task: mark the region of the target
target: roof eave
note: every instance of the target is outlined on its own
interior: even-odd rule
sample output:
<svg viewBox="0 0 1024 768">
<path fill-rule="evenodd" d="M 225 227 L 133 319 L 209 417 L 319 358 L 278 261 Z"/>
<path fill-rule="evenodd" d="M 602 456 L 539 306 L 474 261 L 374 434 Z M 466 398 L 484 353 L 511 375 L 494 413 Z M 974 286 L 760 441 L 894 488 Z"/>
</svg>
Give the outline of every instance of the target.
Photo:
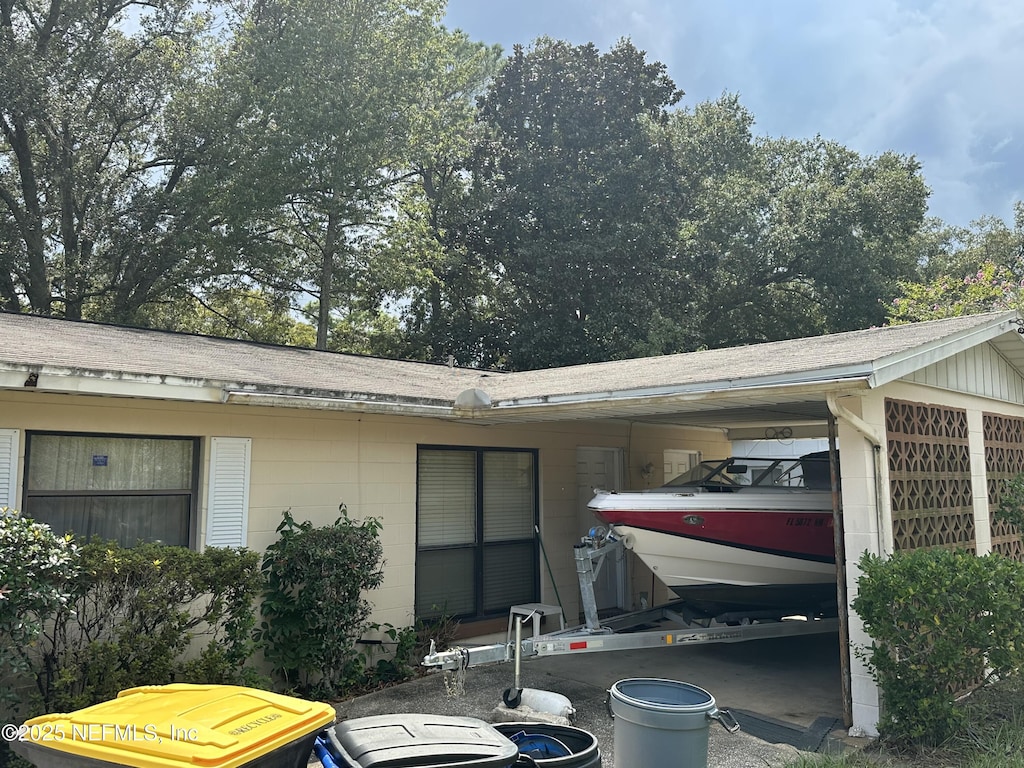
<svg viewBox="0 0 1024 768">
<path fill-rule="evenodd" d="M 240 405 L 335 411 L 438 418 L 453 418 L 455 414 L 454 408 L 449 404 L 410 399 L 379 400 L 354 394 L 335 396 L 244 391 L 234 390 L 225 393 L 225 402 Z"/>
<path fill-rule="evenodd" d="M 971 348 L 993 340 L 1002 335 L 1021 328 L 1021 320 L 1016 312 L 1010 311 L 986 323 L 966 329 L 956 334 L 949 335 L 901 352 L 877 359 L 874 363 L 874 371 L 871 381 L 872 389 L 905 377 L 917 371 Z"/>
<path fill-rule="evenodd" d="M 758 390 L 770 391 L 775 389 L 805 386 L 818 387 L 836 382 L 855 380 L 869 380 L 874 372 L 873 364 L 867 362 L 803 372 L 737 379 L 727 379 L 689 384 L 673 384 L 655 387 L 524 397 L 495 398 L 493 408 L 511 408 L 618 401 L 634 399 L 669 397 L 694 397 L 701 398 L 733 392 L 743 393 Z"/>
<path fill-rule="evenodd" d="M 15 366 L 0 363 L 0 390 L 21 390 L 65 394 L 73 394 L 198 402 L 223 402 L 223 388 L 214 382 L 168 375 L 129 375 L 105 371 L 89 371 L 41 366 Z M 28 378 L 32 374 L 36 375 L 35 381 L 30 384 Z"/>
<path fill-rule="evenodd" d="M 464 418 L 479 424 L 492 424 L 515 421 L 537 421 L 574 420 L 592 418 L 622 418 L 631 411 L 643 412 L 647 415 L 654 411 L 669 415 L 675 409 L 692 410 L 691 406 L 715 402 L 725 406 L 732 406 L 756 394 L 760 398 L 780 397 L 797 398 L 805 397 L 825 400 L 827 393 L 850 393 L 870 388 L 870 374 L 863 373 L 859 375 L 808 381 L 791 382 L 769 385 L 690 388 L 686 390 L 647 395 L 620 393 L 609 393 L 596 397 L 592 395 L 575 400 L 565 397 L 539 402 L 498 401 L 491 408 L 462 413 Z"/>
</svg>

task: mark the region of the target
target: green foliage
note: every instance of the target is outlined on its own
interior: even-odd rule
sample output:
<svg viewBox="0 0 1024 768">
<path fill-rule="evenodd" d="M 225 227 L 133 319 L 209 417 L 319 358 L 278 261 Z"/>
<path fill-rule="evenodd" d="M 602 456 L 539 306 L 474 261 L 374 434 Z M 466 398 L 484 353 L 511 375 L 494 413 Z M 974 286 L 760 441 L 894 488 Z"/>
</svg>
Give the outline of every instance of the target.
<svg viewBox="0 0 1024 768">
<path fill-rule="evenodd" d="M 1003 482 L 999 502 L 993 513 L 993 520 L 1001 520 L 1016 526 L 1019 531 L 1024 531 L 1024 474 L 1019 474 Z"/>
<path fill-rule="evenodd" d="M 888 308 L 889 322 L 894 323 L 913 322 L 985 312 L 1024 309 L 1022 290 L 1024 283 L 1024 202 L 1018 200 L 1014 207 L 1014 222 L 1010 225 L 996 217 L 984 217 L 974 222 L 967 228 L 945 226 L 934 220 L 929 221 L 919 236 L 920 247 L 921 276 L 915 280 L 905 280 L 898 283 L 900 293 Z"/>
<path fill-rule="evenodd" d="M 0 679 L 21 679 L 29 670 L 25 654 L 36 646 L 47 618 L 68 604 L 70 590 L 78 572 L 76 546 L 67 538 L 55 536 L 48 526 L 36 523 L 5 507 L 0 507 Z M 19 708 L 16 690 L 5 684 L 0 690 L 0 719 L 11 720 Z"/>
<path fill-rule="evenodd" d="M 1008 268 L 987 260 L 978 266 L 977 271 L 960 278 L 944 275 L 926 283 L 901 281 L 897 284 L 903 294 L 892 300 L 888 315 L 889 324 L 916 322 L 995 311 L 1005 311 L 1013 309 L 1024 309 L 1021 293 L 1021 280 Z"/>
<path fill-rule="evenodd" d="M 674 113 L 669 124 L 686 193 L 687 209 L 678 246 L 678 283 L 687 287 L 670 316 L 681 329 L 687 329 L 689 348 L 730 346 L 863 328 L 884 321 L 885 302 L 897 294 L 895 279 L 916 277 L 917 239 L 926 207 L 927 189 L 915 159 L 888 153 L 866 158 L 835 142 L 817 137 L 806 141 L 753 137 L 753 115 L 732 95 L 718 100 Z"/>
<path fill-rule="evenodd" d="M 411 626 L 397 628 L 392 625 L 370 625 L 366 628 L 381 633 L 385 639 L 378 644 L 385 649 L 385 653 L 373 663 L 373 652 L 362 652 L 363 663 L 366 669 L 364 687 L 375 688 L 407 680 L 414 675 L 414 667 L 422 657 L 417 658 L 415 654 L 418 648 L 418 637 L 416 629 Z M 370 644 L 371 649 L 377 644 Z"/>
<path fill-rule="evenodd" d="M 316 528 L 308 521 L 298 524 L 287 510 L 277 530 L 280 538 L 268 547 L 263 562 L 266 584 L 261 605 L 263 620 L 256 634 L 268 659 L 287 685 L 304 695 L 337 697 L 349 687 L 363 683 L 367 656 L 356 646 L 363 632 L 371 628 L 367 621 L 372 608 L 363 593 L 380 585 L 383 579 L 382 547 L 378 537 L 380 523 L 372 518 L 357 523 L 349 518 L 345 506 L 340 505 L 341 515 L 333 525 Z"/>
<path fill-rule="evenodd" d="M 679 221 L 680 202 L 678 179 L 664 127 L 669 108 L 682 96 L 660 62 L 647 62 L 644 53 L 625 40 L 603 54 L 592 44 L 576 46 L 543 37 L 528 49 L 518 46 L 479 102 L 478 119 L 482 125 L 472 160 L 473 193 L 462 243 L 496 279 L 489 303 L 501 321 L 490 326 L 498 350 L 490 358 L 507 358 L 509 367 L 521 370 L 650 353 L 651 324 L 665 295 L 667 267 Z"/>
<path fill-rule="evenodd" d="M 255 342 L 313 348 L 315 341 L 315 329 L 307 323 L 298 321 L 291 315 L 292 309 L 289 296 L 279 293 L 239 287 L 210 288 L 201 295 L 192 295 L 168 302 L 154 302 L 147 307 L 146 322 L 162 329 L 226 338 L 234 338 Z"/>
<path fill-rule="evenodd" d="M 272 0 L 259 5 L 237 32 L 223 61 L 216 90 L 227 109 L 216 107 L 222 116 L 223 153 L 232 172 L 213 167 L 199 179 L 215 202 L 215 211 L 224 223 L 222 240 L 210 240 L 211 249 L 225 257 L 240 251 L 246 254 L 247 276 L 264 285 L 284 288 L 295 296 L 312 295 L 317 309 L 316 347 L 326 349 L 332 321 L 378 307 L 366 307 L 369 247 L 390 222 L 396 196 L 409 181 L 422 152 L 443 132 L 446 119 L 454 117 L 451 103 L 467 106 L 467 98 L 452 81 L 458 76 L 451 64 L 452 52 L 464 42 L 462 33 L 449 33 L 441 24 L 442 0 Z"/>
<path fill-rule="evenodd" d="M 1024 663 L 1024 616 L 1019 598 L 1024 592 L 1024 564 L 995 554 L 979 557 L 965 551 L 915 550 L 897 553 L 887 560 L 865 552 L 860 561 L 859 594 L 852 604 L 874 641 L 857 651 L 881 689 L 884 701 L 879 730 L 886 739 L 898 744 L 940 744 L 964 725 L 964 711 L 954 705 L 956 695 L 978 688 L 993 677 L 1004 677 L 1019 671 Z"/>
<path fill-rule="evenodd" d="M 71 597 L 54 615 L 37 646 L 24 656 L 35 678 L 41 712 L 69 711 L 110 699 L 125 688 L 182 681 L 258 685 L 261 679 L 247 664 L 253 652 L 254 602 L 262 584 L 258 553 L 240 550 L 209 548 L 201 554 L 184 548 L 147 544 L 125 549 L 114 543 L 95 540 L 80 548 L 79 576 L 65 585 Z"/>
<path fill-rule="evenodd" d="M 210 24 L 226 7 L 210 2 L 211 13 L 188 0 L 128 0 L 116 3 L 5 3 L 0 18 L 0 144 L 0 251 L 6 263 L 0 286 L 0 304 L 9 310 L 25 306 L 35 313 L 80 318 L 94 311 L 107 312 L 114 303 L 122 315 L 176 285 L 193 280 L 200 269 L 190 250 L 176 247 L 181 224 L 195 225 L 195 215 L 181 215 L 175 192 L 196 158 L 170 139 L 164 108 L 193 86 L 209 61 Z"/>
</svg>

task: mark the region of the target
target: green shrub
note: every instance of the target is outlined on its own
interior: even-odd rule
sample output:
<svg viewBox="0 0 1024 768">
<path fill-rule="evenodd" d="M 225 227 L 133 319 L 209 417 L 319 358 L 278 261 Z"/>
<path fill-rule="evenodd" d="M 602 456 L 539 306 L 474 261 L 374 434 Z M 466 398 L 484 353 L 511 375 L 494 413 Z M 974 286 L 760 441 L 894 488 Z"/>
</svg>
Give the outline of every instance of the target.
<svg viewBox="0 0 1024 768">
<path fill-rule="evenodd" d="M 5 507 L 0 507 L 0 684 L 0 723 L 19 722 L 35 713 L 24 707 L 19 694 L 23 688 L 31 689 L 32 670 L 28 661 L 28 655 L 39 641 L 46 619 L 63 605 L 69 596 L 67 590 L 76 573 L 76 548 L 70 540 L 55 535 L 48 526 L 36 523 Z M 5 741 L 0 740 L 0 765 L 13 764 L 14 757 Z"/>
<path fill-rule="evenodd" d="M 1024 590 L 1024 564 L 995 554 L 979 557 L 967 551 L 916 550 L 897 553 L 887 560 L 865 552 L 860 561 L 859 594 L 852 604 L 874 642 L 856 651 L 868 666 L 883 695 L 883 710 L 879 728 L 883 738 L 896 743 L 934 745 L 942 743 L 963 724 L 963 710 L 954 706 L 955 697 L 984 685 L 991 677 L 1011 675 L 1024 665 L 1024 613 L 1021 601 Z"/>
<path fill-rule="evenodd" d="M 992 515 L 994 521 L 1004 521 L 1016 526 L 1019 531 L 1024 531 L 1024 474 L 1018 474 L 1002 482 L 1002 488 L 1001 499 L 997 507 L 993 510 Z"/>
<path fill-rule="evenodd" d="M 95 540 L 80 548 L 80 576 L 68 584 L 69 600 L 58 608 L 34 652 L 26 658 L 33 668 L 41 712 L 69 711 L 113 698 L 123 689 L 141 685 L 157 685 L 175 682 L 225 683 L 258 685 L 261 677 L 247 665 L 254 650 L 255 601 L 262 585 L 258 554 L 244 550 L 210 548 L 201 553 L 184 548 L 150 544 L 125 549 L 115 543 Z"/>
<path fill-rule="evenodd" d="M 305 695 L 328 697 L 340 695 L 365 681 L 367 654 L 357 646 L 362 633 L 372 627 L 366 622 L 372 609 L 364 594 L 382 583 L 382 549 L 378 536 L 381 523 L 371 518 L 358 523 L 349 519 L 345 505 L 340 505 L 341 516 L 330 526 L 315 528 L 310 522 L 296 523 L 289 511 L 283 512 L 283 519 L 277 530 L 281 537 L 267 548 L 263 564 L 266 586 L 261 607 L 263 620 L 257 634 L 267 658 L 288 686 Z"/>
</svg>

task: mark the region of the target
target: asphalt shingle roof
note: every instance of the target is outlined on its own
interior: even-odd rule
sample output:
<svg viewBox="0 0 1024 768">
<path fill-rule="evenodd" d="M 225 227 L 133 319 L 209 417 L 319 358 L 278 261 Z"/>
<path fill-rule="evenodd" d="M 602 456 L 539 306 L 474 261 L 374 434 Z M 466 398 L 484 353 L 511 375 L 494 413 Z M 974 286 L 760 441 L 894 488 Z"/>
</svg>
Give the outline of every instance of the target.
<svg viewBox="0 0 1024 768">
<path fill-rule="evenodd" d="M 865 366 L 880 360 L 913 351 L 1013 314 L 1003 312 L 884 327 L 813 337 L 647 358 L 632 359 L 517 373 L 501 379 L 485 389 L 497 398 L 518 398 L 619 391 L 635 388 L 664 388 L 722 381 L 738 381 L 783 376 L 819 380 L 837 369 Z"/>
<path fill-rule="evenodd" d="M 400 361 L 183 334 L 0 313 L 0 362 L 68 369 L 78 372 L 109 372 L 115 375 L 169 377 L 242 389 L 251 387 L 261 391 L 287 391 L 309 393 L 365 393 L 397 398 L 451 403 L 461 390 L 474 386 L 480 375 L 478 371 L 425 363 Z"/>
<path fill-rule="evenodd" d="M 353 393 L 373 399 L 450 405 L 462 391 L 476 387 L 488 392 L 493 402 L 539 398 L 659 389 L 790 376 L 794 380 L 817 381 L 843 369 L 861 367 L 919 350 L 1013 317 L 1013 313 L 993 313 L 739 347 L 515 373 L 503 373 L 269 345 L 175 333 L 0 313 L 0 367 L 35 368 L 111 378 L 135 377 L 180 380 L 185 383 L 259 392 L 340 396 Z"/>
</svg>

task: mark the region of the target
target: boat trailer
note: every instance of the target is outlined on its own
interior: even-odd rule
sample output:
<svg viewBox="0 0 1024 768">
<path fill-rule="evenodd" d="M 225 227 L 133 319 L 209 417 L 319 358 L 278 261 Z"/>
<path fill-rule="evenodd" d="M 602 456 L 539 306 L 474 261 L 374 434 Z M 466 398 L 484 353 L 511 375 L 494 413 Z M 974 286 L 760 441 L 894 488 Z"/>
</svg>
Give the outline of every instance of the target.
<svg viewBox="0 0 1024 768">
<path fill-rule="evenodd" d="M 683 599 L 603 620 L 599 618 L 594 588 L 594 582 L 606 557 L 625 545 L 623 541 L 603 529 L 594 529 L 573 548 L 585 620 L 584 625 L 522 638 L 522 624 L 533 615 L 512 609 L 510 628 L 505 643 L 455 648 L 437 652 L 432 641 L 430 652 L 423 660 L 423 666 L 452 670 L 487 664 L 516 661 L 515 689 L 519 689 L 519 668 L 523 658 L 685 645 L 743 642 L 760 639 L 836 632 L 839 628 L 839 619 L 796 615 L 782 619 L 769 620 L 736 616 L 722 621 L 695 610 Z M 515 641 L 511 640 L 513 617 Z"/>
</svg>

